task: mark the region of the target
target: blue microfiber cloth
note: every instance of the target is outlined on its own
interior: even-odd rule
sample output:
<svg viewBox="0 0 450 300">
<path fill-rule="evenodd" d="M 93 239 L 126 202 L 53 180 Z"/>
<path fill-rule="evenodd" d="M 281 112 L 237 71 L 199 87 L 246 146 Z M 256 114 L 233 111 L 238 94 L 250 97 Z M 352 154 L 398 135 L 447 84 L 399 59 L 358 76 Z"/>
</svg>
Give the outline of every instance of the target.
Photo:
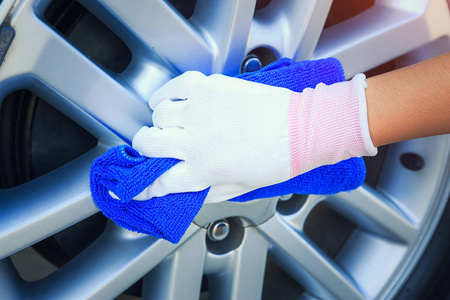
<svg viewBox="0 0 450 300">
<path fill-rule="evenodd" d="M 149 234 L 177 244 L 201 208 L 209 190 L 168 195 L 163 197 L 157 197 L 144 201 L 131 200 L 153 182 L 167 170 L 180 161 L 172 158 L 149 158 L 142 156 L 130 146 L 122 145 L 110 149 L 94 161 L 91 167 L 90 178 L 92 197 L 104 215 L 119 225 L 130 230 Z M 294 193 L 301 194 L 332 194 L 357 188 L 363 183 L 366 171 L 364 162 L 362 158 L 352 158 L 333 165 L 323 166 L 279 184 L 258 189 L 229 200 L 242 202 Z M 308 87 L 314 88 L 318 83 L 331 84 L 345 80 L 343 68 L 337 59 L 331 58 L 313 61 L 294 62 L 286 57 L 271 64 L 256 72 L 242 74 L 237 77 L 242 79 L 280 87 L 284 87 L 297 92 L 301 92 Z M 121 199 L 112 198 L 107 191 L 111 191 Z"/>
</svg>

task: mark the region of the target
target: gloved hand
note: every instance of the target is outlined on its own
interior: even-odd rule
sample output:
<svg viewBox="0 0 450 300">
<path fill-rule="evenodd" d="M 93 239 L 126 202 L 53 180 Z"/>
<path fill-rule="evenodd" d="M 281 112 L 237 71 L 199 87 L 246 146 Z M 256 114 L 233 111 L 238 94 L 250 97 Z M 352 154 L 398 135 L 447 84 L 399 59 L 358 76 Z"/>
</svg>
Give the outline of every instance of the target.
<svg viewBox="0 0 450 300">
<path fill-rule="evenodd" d="M 152 95 L 148 103 L 153 110 L 153 128 L 143 127 L 133 139 L 133 147 L 142 154 L 151 157 L 171 157 L 181 159 L 179 163 L 166 172 L 134 199 L 143 200 L 168 194 L 201 190 L 211 187 L 205 202 L 217 202 L 227 200 L 258 188 L 279 183 L 323 165 L 333 164 L 348 158 L 377 154 L 369 133 L 364 89 L 366 85 L 364 74 L 359 74 L 351 81 L 327 86 L 321 83 L 314 89 L 306 89 L 300 94 L 284 88 L 270 86 L 221 75 L 206 76 L 198 72 L 187 72 L 169 82 Z"/>
</svg>

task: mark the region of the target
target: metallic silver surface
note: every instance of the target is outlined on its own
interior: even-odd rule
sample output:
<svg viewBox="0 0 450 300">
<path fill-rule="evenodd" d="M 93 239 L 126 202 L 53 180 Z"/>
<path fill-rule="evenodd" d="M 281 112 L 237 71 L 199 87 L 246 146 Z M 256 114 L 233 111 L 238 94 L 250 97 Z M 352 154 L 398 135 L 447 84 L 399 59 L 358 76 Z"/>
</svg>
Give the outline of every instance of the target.
<svg viewBox="0 0 450 300">
<path fill-rule="evenodd" d="M 280 201 L 286 201 L 290 200 L 293 196 L 293 194 L 289 194 L 281 196 L 279 198 Z"/>
<path fill-rule="evenodd" d="M 151 112 L 145 101 L 152 92 L 177 74 L 189 70 L 234 75 L 238 73 L 244 56 L 255 48 L 268 46 L 280 57 L 287 56 L 297 60 L 333 56 L 340 59 L 349 77 L 391 60 L 421 46 L 437 45 L 436 49 L 428 50 L 419 60 L 449 50 L 450 20 L 446 1 L 406 0 L 394 1 L 380 0 L 371 8 L 356 17 L 322 31 L 332 0 L 298 1 L 294 0 L 274 1 L 264 9 L 254 12 L 255 0 L 199 1 L 192 17 L 187 21 L 164 0 L 85 0 L 79 1 L 114 31 L 133 52 L 132 62 L 122 74 L 111 74 L 101 69 L 41 19 L 49 0 L 4 0 L 0 5 L 0 18 L 15 29 L 16 34 L 0 70 L 0 100 L 16 89 L 28 89 L 39 95 L 92 133 L 99 141 L 98 146 L 66 165 L 31 182 L 8 190 L 0 190 L 0 299 L 112 299 L 143 277 L 143 299 L 198 299 L 203 274 L 217 288 L 210 291 L 210 297 L 217 299 L 261 299 L 266 260 L 268 255 L 305 289 L 304 299 L 389 299 L 394 295 L 416 264 L 434 230 L 449 196 L 450 137 L 446 135 L 394 144 L 390 149 L 378 185 L 374 188 L 364 185 L 353 192 L 327 196 L 311 196 L 295 214 L 283 215 L 276 212 L 277 198 L 256 200 L 249 203 L 222 203 L 205 205 L 178 245 L 127 231 L 110 222 L 100 237 L 84 251 L 48 277 L 35 282 L 26 282 L 20 278 L 10 260 L 9 256 L 88 217 L 98 211 L 90 196 L 88 177 L 91 162 L 110 147 L 129 141 L 142 125 L 151 125 Z M 358 226 L 335 259 L 329 257 L 304 233 L 304 224 L 311 211 L 320 203 L 325 203 Z M 239 247 L 223 254 L 213 254 L 206 246 L 207 225 L 215 220 L 236 216 L 242 220 L 244 236 Z M 426 165 L 421 171 L 413 172 L 403 167 L 398 157 L 405 152 L 415 152 L 425 159 Z"/>
<path fill-rule="evenodd" d="M 208 231 L 207 232 L 209 238 L 213 241 L 221 241 L 225 239 L 228 235 L 230 230 L 230 226 L 227 220 L 223 219 L 224 220 L 219 220 L 213 223 L 208 227 Z"/>
<path fill-rule="evenodd" d="M 243 68 L 243 72 L 252 72 L 257 71 L 262 68 L 262 64 L 259 58 L 255 56 L 251 55 L 252 56 L 247 56 L 244 60 L 242 70 Z"/>
</svg>

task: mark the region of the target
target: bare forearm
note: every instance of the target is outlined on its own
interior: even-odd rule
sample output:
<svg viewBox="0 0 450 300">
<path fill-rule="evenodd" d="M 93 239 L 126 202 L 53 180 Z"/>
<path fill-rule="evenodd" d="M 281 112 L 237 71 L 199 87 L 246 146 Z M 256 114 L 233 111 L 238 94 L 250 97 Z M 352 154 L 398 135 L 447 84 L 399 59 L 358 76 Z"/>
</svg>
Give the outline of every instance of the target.
<svg viewBox="0 0 450 300">
<path fill-rule="evenodd" d="M 450 133 L 450 52 L 414 65 L 367 79 L 368 87 L 366 91 L 369 127 L 372 140 L 375 146 L 379 146 L 410 139 L 442 134 Z"/>
</svg>

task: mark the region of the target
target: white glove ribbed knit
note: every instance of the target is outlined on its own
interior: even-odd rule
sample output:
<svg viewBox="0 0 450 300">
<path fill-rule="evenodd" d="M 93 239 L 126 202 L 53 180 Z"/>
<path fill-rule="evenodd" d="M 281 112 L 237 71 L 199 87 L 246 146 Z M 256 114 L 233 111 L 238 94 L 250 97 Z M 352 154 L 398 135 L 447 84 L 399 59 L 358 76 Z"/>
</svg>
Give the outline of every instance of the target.
<svg viewBox="0 0 450 300">
<path fill-rule="evenodd" d="M 351 81 L 327 86 L 320 84 L 314 89 L 307 89 L 302 93 L 296 93 L 284 88 L 279 88 L 220 75 L 206 76 L 198 72 L 187 72 L 169 82 L 152 95 L 148 103 L 153 110 L 153 128 L 143 127 L 133 139 L 133 147 L 148 157 L 171 157 L 183 160 L 167 171 L 150 186 L 134 199 L 143 200 L 172 193 L 199 191 L 212 186 L 205 202 L 217 202 L 227 200 L 258 188 L 282 182 L 322 165 L 333 164 L 348 158 L 376 154 L 376 150 L 371 141 L 368 127 L 365 97 L 365 75 L 359 74 Z"/>
</svg>

